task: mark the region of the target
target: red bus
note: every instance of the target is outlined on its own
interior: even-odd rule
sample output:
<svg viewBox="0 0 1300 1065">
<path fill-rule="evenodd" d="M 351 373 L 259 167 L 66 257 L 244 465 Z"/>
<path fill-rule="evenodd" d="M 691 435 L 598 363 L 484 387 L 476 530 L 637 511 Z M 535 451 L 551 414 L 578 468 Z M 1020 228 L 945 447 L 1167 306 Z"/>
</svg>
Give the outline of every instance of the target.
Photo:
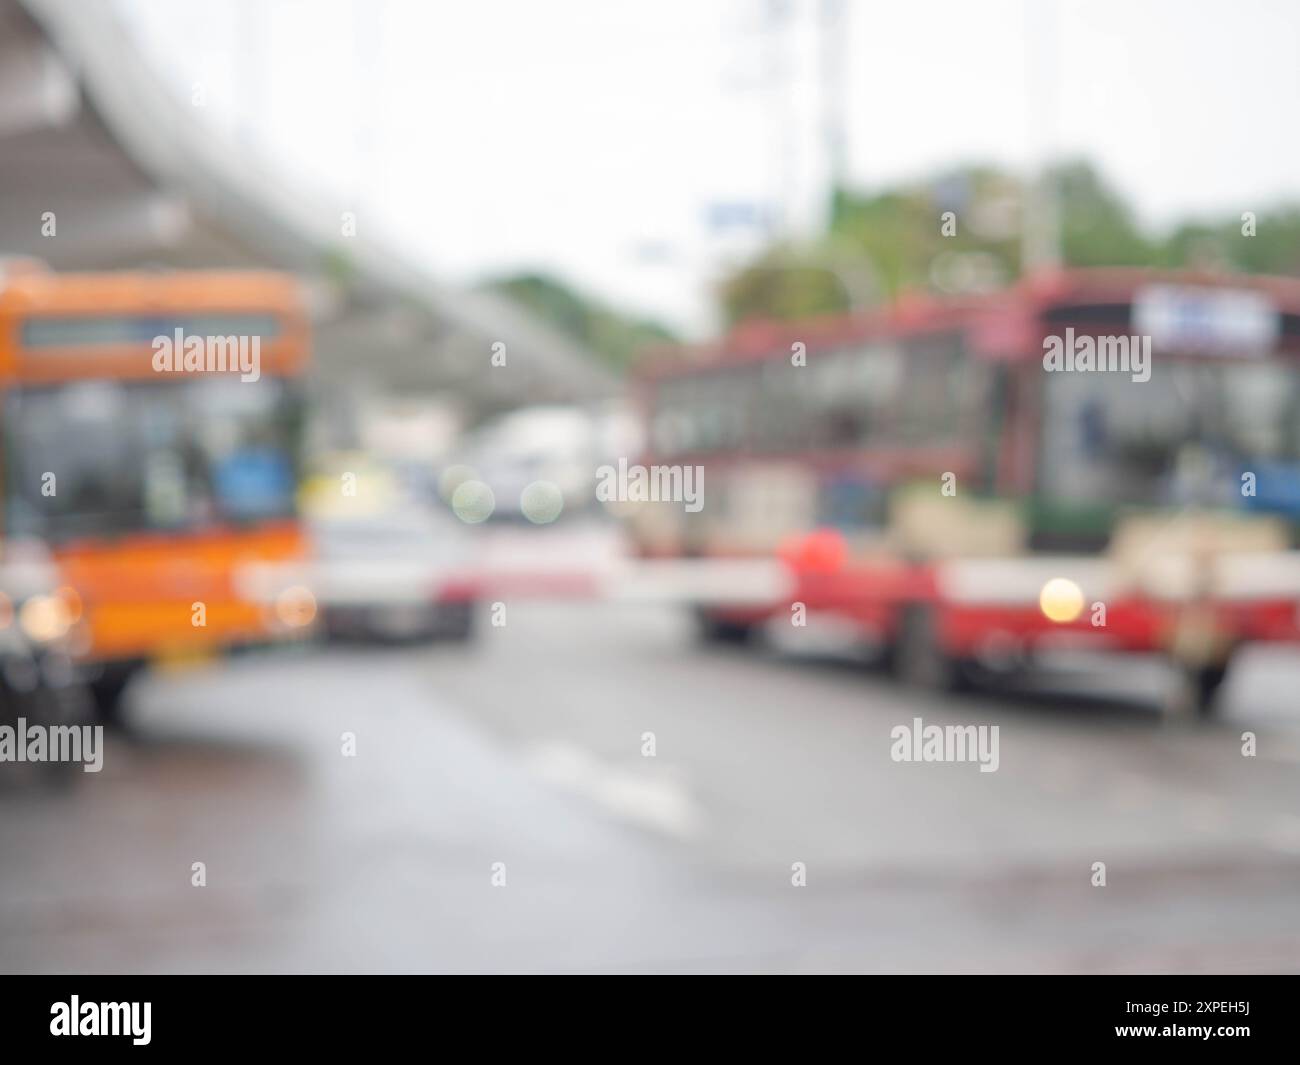
<svg viewBox="0 0 1300 1065">
<path fill-rule="evenodd" d="M 647 416 L 648 466 L 696 465 L 708 475 L 704 503 L 695 513 L 664 503 L 639 505 L 632 519 L 639 550 L 650 557 L 774 557 L 784 560 L 793 583 L 788 601 L 701 602 L 695 609 L 708 637 L 741 640 L 772 619 L 834 614 L 862 630 L 906 681 L 934 688 L 955 688 L 981 672 L 1018 668 L 1052 647 L 1164 653 L 1181 677 L 1169 707 L 1208 713 L 1236 650 L 1246 642 L 1300 639 L 1300 280 L 1101 268 L 1040 275 L 998 294 L 955 300 L 910 299 L 871 314 L 794 323 L 745 323 L 719 343 L 652 365 L 639 381 Z"/>
</svg>

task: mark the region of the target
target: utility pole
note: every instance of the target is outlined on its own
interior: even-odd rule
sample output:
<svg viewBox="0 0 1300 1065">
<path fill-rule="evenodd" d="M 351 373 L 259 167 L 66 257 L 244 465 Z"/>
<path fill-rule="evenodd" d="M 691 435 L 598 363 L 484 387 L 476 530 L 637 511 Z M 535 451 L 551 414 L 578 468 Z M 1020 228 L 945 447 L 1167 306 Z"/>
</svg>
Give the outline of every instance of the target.
<svg viewBox="0 0 1300 1065">
<path fill-rule="evenodd" d="M 1058 48 L 1058 13 L 1056 0 L 1024 0 L 1025 85 L 1029 166 L 1025 187 L 1021 232 L 1022 274 L 1055 267 L 1061 264 L 1059 199 L 1055 185 L 1047 171 L 1054 161 Z"/>
<path fill-rule="evenodd" d="M 820 56 L 823 138 L 827 170 L 826 180 L 828 185 L 826 225 L 830 224 L 835 195 L 847 184 L 848 152 L 846 115 L 847 97 L 845 53 L 847 49 L 847 23 L 844 0 L 820 0 Z"/>
<path fill-rule="evenodd" d="M 768 230 L 770 239 L 779 239 L 788 235 L 789 216 L 793 195 L 796 155 L 790 110 L 790 64 L 786 53 L 789 43 L 785 38 L 790 12 L 790 0 L 764 0 L 764 41 L 763 88 L 767 103 L 770 169 Z"/>
</svg>

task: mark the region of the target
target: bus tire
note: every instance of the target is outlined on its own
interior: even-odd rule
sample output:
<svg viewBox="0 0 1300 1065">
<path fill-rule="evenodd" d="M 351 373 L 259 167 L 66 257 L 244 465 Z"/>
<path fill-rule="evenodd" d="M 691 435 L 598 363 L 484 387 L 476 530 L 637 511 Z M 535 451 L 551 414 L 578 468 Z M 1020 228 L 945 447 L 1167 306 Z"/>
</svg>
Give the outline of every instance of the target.
<svg viewBox="0 0 1300 1065">
<path fill-rule="evenodd" d="M 5 662 L 6 669 L 0 672 L 0 723 L 13 728 L 20 719 L 45 728 L 60 726 L 79 726 L 85 722 L 86 704 L 77 696 L 85 693 L 76 687 L 62 688 L 53 686 L 45 676 L 37 662 L 29 659 L 20 664 L 26 674 L 25 682 L 16 687 L 10 684 L 10 661 Z M 47 760 L 16 767 L 20 772 L 15 775 L 9 765 L 4 766 L 4 778 L 13 779 L 51 791 L 66 791 L 80 780 L 83 763 L 66 760 Z"/>
<path fill-rule="evenodd" d="M 1179 674 L 1174 690 L 1163 708 L 1165 717 L 1172 720 L 1209 720 L 1217 713 L 1220 703 L 1219 694 L 1229 671 L 1230 659 L 1214 664 L 1179 667 Z"/>
<path fill-rule="evenodd" d="M 889 657 L 895 675 L 907 686 L 923 691 L 950 693 L 964 690 L 970 686 L 970 669 L 966 661 L 947 652 L 942 646 L 938 636 L 936 614 L 931 607 L 915 605 L 903 608 L 897 632 Z"/>
<path fill-rule="evenodd" d="M 752 623 L 738 622 L 719 617 L 705 608 L 696 608 L 694 615 L 698 637 L 705 644 L 745 645 L 753 641 L 756 633 L 756 626 Z"/>
<path fill-rule="evenodd" d="M 475 634 L 476 604 L 471 601 L 444 603 L 438 609 L 438 617 L 435 626 L 435 634 L 450 642 L 459 643 L 471 642 Z"/>
<path fill-rule="evenodd" d="M 89 682 L 89 688 L 96 721 L 108 728 L 119 729 L 124 727 L 126 712 L 125 692 L 131 680 L 143 667 L 144 663 L 136 661 L 106 663 L 98 676 Z"/>
<path fill-rule="evenodd" d="M 66 693 L 55 689 L 42 679 L 36 690 L 32 693 L 35 715 L 47 725 L 80 725 L 85 715 L 84 691 L 79 715 L 69 715 Z M 42 764 L 42 783 L 47 791 L 62 792 L 70 790 L 79 782 L 83 771 L 82 763 L 67 761 L 51 761 Z"/>
</svg>

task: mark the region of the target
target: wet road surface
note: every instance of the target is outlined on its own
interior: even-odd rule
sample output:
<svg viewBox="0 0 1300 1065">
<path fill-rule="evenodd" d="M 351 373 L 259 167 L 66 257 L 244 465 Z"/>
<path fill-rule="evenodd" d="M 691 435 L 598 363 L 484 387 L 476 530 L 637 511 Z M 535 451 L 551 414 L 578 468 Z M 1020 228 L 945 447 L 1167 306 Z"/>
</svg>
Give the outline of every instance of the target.
<svg viewBox="0 0 1300 1065">
<path fill-rule="evenodd" d="M 1300 662 L 1282 652 L 1253 653 L 1230 682 L 1221 719 L 1201 728 L 1162 725 L 1151 706 L 1160 678 L 1136 666 L 1107 682 L 1134 697 L 1082 697 L 1060 682 L 1042 694 L 990 692 L 955 698 L 911 694 L 857 662 L 805 652 L 698 647 L 679 612 L 658 607 L 520 602 L 469 646 L 308 647 L 241 657 L 195 671 L 153 673 L 136 686 L 131 733 L 110 740 L 102 774 L 84 776 L 68 795 L 27 790 L 0 795 L 0 967 L 7 971 L 1215 971 L 1300 969 Z M 894 763 L 889 730 L 918 716 L 927 724 L 998 724 L 1000 766 Z M 1242 731 L 1257 732 L 1258 756 L 1242 757 Z M 1107 886 L 1091 886 L 1095 861 L 1106 862 Z M 205 863 L 207 886 L 191 886 L 193 862 Z M 794 862 L 805 863 L 807 886 L 792 885 Z"/>
</svg>

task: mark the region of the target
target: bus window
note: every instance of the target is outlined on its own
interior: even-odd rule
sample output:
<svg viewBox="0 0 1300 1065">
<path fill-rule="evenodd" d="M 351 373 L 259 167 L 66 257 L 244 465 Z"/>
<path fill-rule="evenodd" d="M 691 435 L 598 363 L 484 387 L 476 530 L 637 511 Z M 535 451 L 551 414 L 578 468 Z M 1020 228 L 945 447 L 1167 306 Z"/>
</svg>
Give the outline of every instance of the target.
<svg viewBox="0 0 1300 1065">
<path fill-rule="evenodd" d="M 14 390 L 6 398 L 6 523 L 10 534 L 37 535 L 54 541 L 103 533 L 196 529 L 217 523 L 292 516 L 300 418 L 297 402 L 287 382 L 267 377 L 253 386 L 234 380 L 191 380 L 180 382 L 93 381 L 67 387 Z M 47 473 L 55 475 L 54 492 L 43 491 Z"/>
<path fill-rule="evenodd" d="M 963 406 L 964 358 L 959 338 L 949 335 L 940 337 L 930 336 L 904 342 L 903 381 L 899 439 L 904 443 L 922 444 L 949 440 L 959 432 L 960 412 Z"/>
<path fill-rule="evenodd" d="M 807 447 L 806 387 L 803 376 L 807 367 L 794 367 L 784 360 L 772 360 L 764 363 L 761 367 L 746 372 L 753 374 L 756 393 L 757 448 L 762 451 L 773 452 L 799 451 Z"/>
<path fill-rule="evenodd" d="M 1252 505 L 1240 490 L 1240 476 L 1263 462 L 1273 463 L 1278 477 L 1300 482 L 1300 368 L 1276 362 L 1228 363 L 1170 362 L 1158 366 L 1149 383 L 1133 382 L 1127 375 L 1108 373 L 1057 373 L 1047 375 L 1039 482 L 1042 495 L 1070 503 L 1131 503 Z"/>
<path fill-rule="evenodd" d="M 688 451 L 693 445 L 693 409 L 691 405 L 693 392 L 693 381 L 688 377 L 668 379 L 661 383 L 658 390 L 655 418 L 652 429 L 652 439 L 657 452 L 666 455 L 674 455 Z"/>
<path fill-rule="evenodd" d="M 883 438 L 888 435 L 893 415 L 898 403 L 902 381 L 902 351 L 895 345 L 872 345 L 859 353 L 857 371 L 859 379 L 858 393 L 861 397 L 867 420 L 865 436 L 869 438 Z"/>
<path fill-rule="evenodd" d="M 860 443 L 864 436 L 866 424 L 865 397 L 862 393 L 860 379 L 854 374 L 860 357 L 856 353 L 840 351 L 827 353 L 810 360 L 809 366 L 812 376 L 813 419 L 810 428 L 810 443 L 816 447 L 846 447 Z"/>
</svg>

